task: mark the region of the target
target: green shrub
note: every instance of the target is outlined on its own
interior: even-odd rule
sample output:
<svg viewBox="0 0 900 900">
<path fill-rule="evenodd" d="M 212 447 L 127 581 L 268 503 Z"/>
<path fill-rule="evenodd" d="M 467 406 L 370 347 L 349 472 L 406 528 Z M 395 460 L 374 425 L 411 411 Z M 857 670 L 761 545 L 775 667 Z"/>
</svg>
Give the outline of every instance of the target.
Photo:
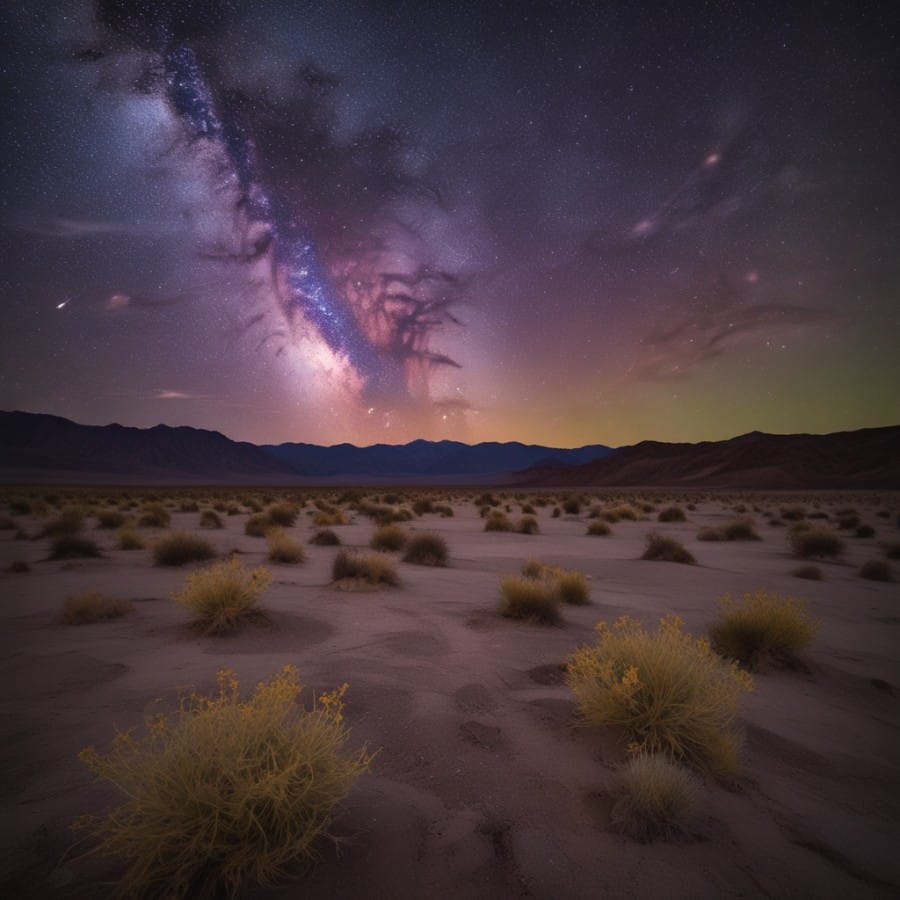
<svg viewBox="0 0 900 900">
<path fill-rule="evenodd" d="M 220 671 L 218 695 L 183 697 L 174 716 L 147 718 L 145 733 L 138 738 L 133 731 L 121 732 L 105 754 L 89 746 L 78 756 L 91 772 L 121 793 L 122 803 L 104 817 L 82 817 L 75 826 L 94 842 L 90 853 L 123 861 L 127 867 L 117 889 L 125 896 L 185 898 L 235 897 L 254 883 L 271 887 L 299 864 L 315 860 L 319 841 L 328 838 L 335 811 L 372 760 L 364 749 L 349 755 L 345 749 L 350 734 L 343 723 L 343 698 L 347 685 L 316 698 L 308 711 L 298 700 L 302 690 L 295 668 L 287 666 L 244 699 L 232 671 Z"/>
<path fill-rule="evenodd" d="M 304 562 L 306 558 L 306 553 L 302 545 L 287 534 L 282 528 L 274 527 L 269 530 L 266 535 L 268 550 L 268 560 L 275 563 L 296 564 Z"/>
<path fill-rule="evenodd" d="M 153 556 L 155 564 L 161 566 L 179 566 L 196 561 L 205 561 L 215 557 L 215 550 L 208 541 L 189 533 L 179 532 L 172 532 L 158 539 L 153 546 Z"/>
<path fill-rule="evenodd" d="M 91 539 L 77 535 L 60 536 L 54 539 L 51 545 L 50 559 L 92 558 L 101 556 L 99 545 Z"/>
<path fill-rule="evenodd" d="M 556 585 L 556 590 L 562 602 L 574 605 L 584 605 L 590 602 L 589 597 L 589 587 L 587 578 L 583 573 L 573 570 L 556 569 L 553 574 Z"/>
<path fill-rule="evenodd" d="M 218 562 L 190 573 L 181 590 L 174 594 L 174 601 L 194 614 L 193 624 L 202 627 L 207 634 L 221 634 L 234 630 L 248 621 L 265 619 L 265 614 L 258 600 L 271 581 L 271 576 L 265 568 L 260 567 L 248 572 L 235 556 L 229 560 Z"/>
<path fill-rule="evenodd" d="M 589 523 L 586 534 L 590 536 L 609 536 L 612 532 L 610 526 L 606 521 L 600 519 L 596 519 Z"/>
<path fill-rule="evenodd" d="M 890 582 L 894 580 L 893 571 L 890 565 L 887 561 L 879 559 L 874 559 L 866 562 L 861 566 L 858 573 L 860 577 L 869 580 L 884 582 Z"/>
<path fill-rule="evenodd" d="M 640 753 L 628 761 L 621 774 L 621 794 L 614 804 L 611 815 L 613 828 L 640 842 L 647 842 L 656 839 L 672 839 L 684 834 L 696 817 L 698 792 L 695 780 L 683 767 L 658 754 Z"/>
<path fill-rule="evenodd" d="M 368 545 L 373 549 L 379 551 L 398 551 L 403 549 L 407 542 L 408 536 L 405 530 L 397 524 L 387 524 L 377 528 Z"/>
<path fill-rule="evenodd" d="M 207 509 L 202 512 L 199 521 L 199 527 L 207 529 L 219 529 L 223 528 L 223 524 L 219 515 L 213 510 Z"/>
<path fill-rule="evenodd" d="M 521 619 L 543 624 L 557 624 L 561 619 L 559 608 L 560 597 L 554 583 L 550 579 L 540 580 L 526 577 L 508 576 L 501 581 L 501 599 L 500 612 L 503 617 Z"/>
<path fill-rule="evenodd" d="M 340 551 L 335 558 L 332 571 L 333 582 L 337 582 L 346 580 L 359 581 L 374 585 L 395 585 L 400 582 L 394 564 L 390 558 L 377 553 Z"/>
<path fill-rule="evenodd" d="M 448 554 L 448 549 L 446 541 L 442 536 L 434 534 L 418 534 L 409 539 L 403 558 L 404 562 L 420 565 L 442 567 L 447 566 Z"/>
<path fill-rule="evenodd" d="M 741 692 L 752 688 L 752 680 L 734 664 L 729 665 L 713 652 L 708 643 L 683 632 L 681 621 L 675 616 L 662 619 L 657 631 L 645 631 L 638 621 L 623 616 L 612 627 L 599 623 L 597 644 L 578 649 L 567 662 L 567 682 L 576 695 L 579 711 L 588 724 L 618 726 L 632 752 L 660 753 L 717 775 L 732 775 L 738 770 L 740 741 L 736 726 Z"/>
<path fill-rule="evenodd" d="M 721 602 L 722 607 L 719 618 L 709 630 L 713 648 L 722 655 L 753 668 L 765 661 L 780 663 L 792 662 L 812 641 L 818 627 L 810 617 L 805 603 L 792 597 L 784 597 L 761 590 L 752 593 L 746 593 L 740 602 L 734 601 L 726 595 Z"/>
<path fill-rule="evenodd" d="M 690 552 L 676 539 L 653 532 L 647 535 L 645 550 L 641 558 L 645 560 L 666 561 L 687 564 L 696 564 L 696 560 Z"/>
<path fill-rule="evenodd" d="M 171 518 L 169 511 L 161 503 L 150 503 L 143 508 L 139 520 L 139 525 L 143 527 L 165 528 L 169 526 Z"/>
<path fill-rule="evenodd" d="M 843 549 L 843 541 L 832 531 L 822 526 L 815 526 L 800 530 L 792 530 L 788 536 L 791 548 L 795 556 L 802 558 L 814 558 L 835 557 L 839 556 Z"/>
<path fill-rule="evenodd" d="M 808 580 L 814 580 L 818 581 L 822 580 L 823 576 L 821 569 L 813 565 L 804 565 L 796 568 L 790 573 L 795 577 Z"/>
<path fill-rule="evenodd" d="M 71 596 L 65 602 L 61 615 L 61 622 L 65 625 L 80 625 L 120 618 L 134 611 L 134 606 L 130 601 L 123 599 L 110 597 L 95 591 L 91 591 Z"/>
<path fill-rule="evenodd" d="M 337 534 L 332 529 L 320 529 L 311 537 L 309 543 L 313 545 L 324 546 L 331 546 L 340 545 L 341 541 Z"/>
<path fill-rule="evenodd" d="M 669 506 L 658 513 L 657 520 L 660 522 L 681 522 L 686 521 L 686 516 L 684 510 L 677 506 Z"/>
</svg>

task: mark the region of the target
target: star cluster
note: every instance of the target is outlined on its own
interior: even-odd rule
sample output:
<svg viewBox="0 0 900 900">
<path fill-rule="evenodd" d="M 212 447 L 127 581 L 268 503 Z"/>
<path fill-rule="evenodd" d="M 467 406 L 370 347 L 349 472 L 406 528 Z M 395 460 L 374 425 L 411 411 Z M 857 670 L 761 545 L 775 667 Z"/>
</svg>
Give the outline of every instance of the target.
<svg viewBox="0 0 900 900">
<path fill-rule="evenodd" d="M 891 104 L 897 22 L 884 5 L 534 3 L 296 3 L 285 0 L 42 0 L 2 10 L 4 123 L 0 153 L 4 201 L 0 233 L 0 406 L 50 412 L 93 423 L 190 424 L 257 441 L 521 440 L 556 445 L 721 438 L 748 430 L 821 431 L 894 423 L 900 419 L 896 237 L 898 128 Z"/>
</svg>

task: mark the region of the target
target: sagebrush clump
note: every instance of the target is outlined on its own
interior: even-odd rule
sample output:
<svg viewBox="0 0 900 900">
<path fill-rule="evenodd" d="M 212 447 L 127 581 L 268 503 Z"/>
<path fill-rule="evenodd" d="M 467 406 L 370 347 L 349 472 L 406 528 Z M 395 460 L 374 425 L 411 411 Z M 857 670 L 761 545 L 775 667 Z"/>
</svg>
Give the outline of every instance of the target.
<svg viewBox="0 0 900 900">
<path fill-rule="evenodd" d="M 193 693 L 182 699 L 175 715 L 147 718 L 143 735 L 121 731 L 105 753 L 88 746 L 78 757 L 98 777 L 119 791 L 123 802 L 103 817 L 84 816 L 73 826 L 94 844 L 87 853 L 121 860 L 126 868 L 117 889 L 124 896 L 187 898 L 235 897 L 253 883 L 269 887 L 284 879 L 297 864 L 315 860 L 321 840 L 328 838 L 335 811 L 372 759 L 365 749 L 347 753 L 349 732 L 343 721 L 343 699 L 347 685 L 314 698 L 311 710 L 298 703 L 302 689 L 295 667 L 290 666 L 258 685 L 250 697 L 242 697 L 235 674 L 225 669 L 218 674 L 218 693 L 209 696 Z"/>
<path fill-rule="evenodd" d="M 448 561 L 449 553 L 446 541 L 442 536 L 435 534 L 419 534 L 409 538 L 402 561 L 413 564 L 427 566 L 445 567 Z"/>
<path fill-rule="evenodd" d="M 385 524 L 377 528 L 369 542 L 369 546 L 373 549 L 379 551 L 398 551 L 403 549 L 407 542 L 408 538 L 407 532 L 403 528 L 396 524 Z"/>
<path fill-rule="evenodd" d="M 658 754 L 639 753 L 627 762 L 620 775 L 620 795 L 612 808 L 611 819 L 615 829 L 640 842 L 675 838 L 687 832 L 696 816 L 698 791 L 695 779 L 681 766 Z"/>
<path fill-rule="evenodd" d="M 96 591 L 90 591 L 71 596 L 65 601 L 60 618 L 61 623 L 65 625 L 81 625 L 110 620 L 122 617 L 133 612 L 135 606 L 129 601 L 124 599 L 111 597 Z"/>
<path fill-rule="evenodd" d="M 304 562 L 306 558 L 306 552 L 301 544 L 292 538 L 281 528 L 272 527 L 266 534 L 266 538 L 268 550 L 268 560 L 272 562 L 290 564 L 298 564 Z"/>
<path fill-rule="evenodd" d="M 795 556 L 802 558 L 815 558 L 836 557 L 840 555 L 843 549 L 843 541 L 831 530 L 821 526 L 812 526 L 804 529 L 792 529 L 788 536 L 791 548 Z"/>
<path fill-rule="evenodd" d="M 561 619 L 559 608 L 561 598 L 552 580 L 513 576 L 511 575 L 502 579 L 500 588 L 501 594 L 500 614 L 505 617 L 525 620 L 543 624 L 557 624 Z"/>
<path fill-rule="evenodd" d="M 696 564 L 696 560 L 690 552 L 676 539 L 653 532 L 647 535 L 646 542 L 646 547 L 641 559 L 645 560 L 664 561 L 686 564 Z"/>
<path fill-rule="evenodd" d="M 156 565 L 165 566 L 179 566 L 192 562 L 209 560 L 215 556 L 215 551 L 213 547 L 207 540 L 186 532 L 171 532 L 158 540 L 153 547 L 153 557 Z"/>
<path fill-rule="evenodd" d="M 619 727 L 630 752 L 658 753 L 719 776 L 733 776 L 739 768 L 740 737 L 737 728 L 740 696 L 752 687 L 752 679 L 734 663 L 726 663 L 712 649 L 708 642 L 685 633 L 677 616 L 663 618 L 655 631 L 645 630 L 639 621 L 623 616 L 613 626 L 600 622 L 596 644 L 578 649 L 568 660 L 566 679 L 576 698 L 581 716 L 591 725 L 609 725 Z"/>
<path fill-rule="evenodd" d="M 246 569 L 235 556 L 227 561 L 222 561 L 189 573 L 182 589 L 175 594 L 173 599 L 194 614 L 194 623 L 209 634 L 222 634 L 236 629 L 247 622 L 265 620 L 265 613 L 259 601 L 262 594 L 271 582 L 271 576 L 265 568 L 259 567 L 251 571 Z"/>
<path fill-rule="evenodd" d="M 710 629 L 711 642 L 716 651 L 751 668 L 755 668 L 765 661 L 780 663 L 794 663 L 799 653 L 810 645 L 817 630 L 817 625 L 810 617 L 806 603 L 797 599 L 759 590 L 753 593 L 746 593 L 740 601 L 733 600 L 727 595 L 720 601 L 721 611 L 718 619 Z"/>
<path fill-rule="evenodd" d="M 340 551 L 335 558 L 332 570 L 333 582 L 339 582 L 347 580 L 363 582 L 374 586 L 381 585 L 393 586 L 400 582 L 393 562 L 390 558 L 378 553 Z"/>
</svg>

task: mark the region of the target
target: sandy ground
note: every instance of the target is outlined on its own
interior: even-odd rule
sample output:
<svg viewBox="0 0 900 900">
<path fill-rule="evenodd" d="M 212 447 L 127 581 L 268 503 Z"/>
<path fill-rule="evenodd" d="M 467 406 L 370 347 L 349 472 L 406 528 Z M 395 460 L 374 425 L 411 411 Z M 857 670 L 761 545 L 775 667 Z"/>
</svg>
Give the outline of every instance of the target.
<svg viewBox="0 0 900 900">
<path fill-rule="evenodd" d="M 157 698 L 171 699 L 179 685 L 210 689 L 217 669 L 231 666 L 247 686 L 292 662 L 315 692 L 349 681 L 346 713 L 354 744 L 380 750 L 370 773 L 358 781 L 335 826 L 345 840 L 339 854 L 328 844 L 318 865 L 278 891 L 250 891 L 260 898 L 574 898 L 889 898 L 900 892 L 900 708 L 900 584 L 867 582 L 856 574 L 861 562 L 881 555 L 880 540 L 898 540 L 896 497 L 890 521 L 856 503 L 878 534 L 870 539 L 849 538 L 842 561 L 819 563 L 825 581 L 800 580 L 788 574 L 799 564 L 787 554 L 785 530 L 756 515 L 762 542 L 699 543 L 696 530 L 736 518 L 715 497 L 700 504 L 685 523 L 619 522 L 609 538 L 586 537 L 584 516 L 551 518 L 549 508 L 537 510 L 542 534 L 486 533 L 472 503 L 455 503 L 455 518 L 425 515 L 407 527 L 443 533 L 451 549 L 449 568 L 434 569 L 399 563 L 401 586 L 367 594 L 329 588 L 334 548 L 310 546 L 304 566 L 269 565 L 275 580 L 263 598 L 273 623 L 224 638 L 200 637 L 186 626 L 186 612 L 168 598 L 184 582 L 185 570 L 153 567 L 149 551 L 112 551 L 113 533 L 95 531 L 105 557 L 75 562 L 47 562 L 48 541 L 14 541 L 12 531 L 0 532 L 3 845 L 1 879 L 8 897 L 99 896 L 96 865 L 60 859 L 70 839 L 68 825 L 78 814 L 101 811 L 112 798 L 75 757 L 83 745 L 107 745 L 115 729 L 137 725 Z M 735 789 L 704 783 L 700 821 L 690 839 L 640 845 L 610 830 L 609 817 L 623 751 L 613 732 L 580 726 L 560 667 L 569 652 L 591 639 L 595 623 L 627 613 L 650 624 L 674 611 L 698 634 L 713 622 L 718 597 L 761 588 L 805 598 L 822 625 L 806 670 L 762 672 L 744 706 L 745 774 Z M 592 604 L 566 608 L 560 628 L 502 620 L 496 613 L 500 576 L 517 571 L 530 555 L 589 574 Z M 64 628 L 55 620 L 67 595 L 92 588 L 135 601 L 136 614 L 114 622 Z M 227 518 L 225 531 L 203 531 L 223 555 L 237 548 L 249 565 L 264 562 L 265 541 L 243 535 L 244 514 Z M 701 564 L 693 566 L 639 560 L 649 530 L 679 536 Z M 359 515 L 352 524 L 336 529 L 346 545 L 365 546 L 375 526 Z M 198 513 L 175 513 L 172 528 L 197 529 Z M 289 532 L 306 540 L 314 529 L 304 514 Z M 5 571 L 12 559 L 27 558 L 32 571 L 18 575 Z M 24 516 L 21 522 L 34 532 L 39 520 Z"/>
</svg>

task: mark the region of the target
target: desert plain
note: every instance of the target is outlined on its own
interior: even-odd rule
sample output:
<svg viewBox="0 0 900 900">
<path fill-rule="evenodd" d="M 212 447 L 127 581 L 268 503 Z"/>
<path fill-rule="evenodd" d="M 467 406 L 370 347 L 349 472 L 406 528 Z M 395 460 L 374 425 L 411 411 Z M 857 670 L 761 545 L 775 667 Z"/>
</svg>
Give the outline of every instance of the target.
<svg viewBox="0 0 900 900">
<path fill-rule="evenodd" d="M 513 524 L 531 504 L 539 532 L 486 531 L 477 490 L 447 489 L 341 489 L 158 488 L 6 489 L 0 499 L 0 613 L 2 617 L 2 788 L 4 804 L 2 882 L 7 897 L 99 897 L 116 877 L 116 863 L 73 855 L 70 825 L 79 815 L 104 812 L 118 798 L 77 759 L 83 746 L 108 747 L 116 731 L 132 728 L 183 690 L 213 691 L 218 670 L 229 668 L 249 687 L 291 663 L 315 694 L 348 682 L 344 713 L 352 750 L 365 745 L 376 756 L 340 808 L 317 860 L 277 888 L 249 887 L 247 896 L 263 898 L 540 898 L 546 900 L 589 898 L 891 898 L 900 890 L 900 584 L 860 577 L 860 567 L 897 543 L 900 497 L 882 493 L 777 494 L 644 491 L 492 491 Z M 811 646 L 792 665 L 765 664 L 753 673 L 754 689 L 740 700 L 741 774 L 725 783 L 697 772 L 697 811 L 688 828 L 671 837 L 642 843 L 615 827 L 612 814 L 628 752 L 616 730 L 583 723 L 564 675 L 566 660 L 578 647 L 593 642 L 597 623 L 629 615 L 650 626 L 674 612 L 697 637 L 705 634 L 719 614 L 719 599 L 761 589 L 804 600 L 819 627 Z M 167 530 L 195 533 L 211 543 L 218 557 L 267 568 L 273 577 L 261 600 L 269 620 L 223 635 L 202 634 L 172 597 L 201 564 L 154 565 L 151 545 Z M 447 541 L 447 566 L 410 565 L 394 554 L 399 584 L 373 589 L 333 584 L 332 565 L 342 548 L 366 548 L 377 525 L 360 508 L 361 499 L 410 509 L 422 497 L 452 508 L 453 516 L 427 511 L 400 524 L 410 534 L 439 534 Z M 589 579 L 590 603 L 564 606 L 560 624 L 544 625 L 500 616 L 500 582 L 531 558 L 581 572 Z M 252 510 L 276 501 L 293 503 L 301 513 L 285 531 L 307 549 L 305 563 L 270 563 L 265 539 L 244 532 Z M 836 511 L 852 509 L 858 521 L 839 531 L 844 548 L 835 559 L 797 560 L 786 540 L 799 508 L 836 528 Z M 51 537 L 36 538 L 45 522 L 73 503 L 85 510 L 82 533 L 99 544 L 100 557 L 51 560 Z M 96 509 L 118 509 L 137 520 L 142 505 L 156 501 L 170 509 L 169 529 L 137 527 L 144 549 L 117 550 L 116 531 L 97 528 Z M 91 591 L 133 602 L 134 612 L 114 620 L 67 626 L 59 619 L 66 598 Z M 317 498 L 342 508 L 348 524 L 332 526 L 343 546 L 310 546 Z M 650 531 L 677 538 L 696 558 L 696 565 L 641 559 Z M 641 512 L 637 520 L 611 521 L 609 536 L 587 535 L 590 515 L 627 501 Z M 760 540 L 703 541 L 698 531 L 750 518 Z M 200 515 L 217 503 L 222 528 L 200 528 Z M 658 512 L 676 504 L 686 520 L 658 522 Z M 791 574 L 808 563 L 820 569 L 821 581 Z M 579 511 L 566 513 L 563 501 L 574 498 Z"/>
</svg>

